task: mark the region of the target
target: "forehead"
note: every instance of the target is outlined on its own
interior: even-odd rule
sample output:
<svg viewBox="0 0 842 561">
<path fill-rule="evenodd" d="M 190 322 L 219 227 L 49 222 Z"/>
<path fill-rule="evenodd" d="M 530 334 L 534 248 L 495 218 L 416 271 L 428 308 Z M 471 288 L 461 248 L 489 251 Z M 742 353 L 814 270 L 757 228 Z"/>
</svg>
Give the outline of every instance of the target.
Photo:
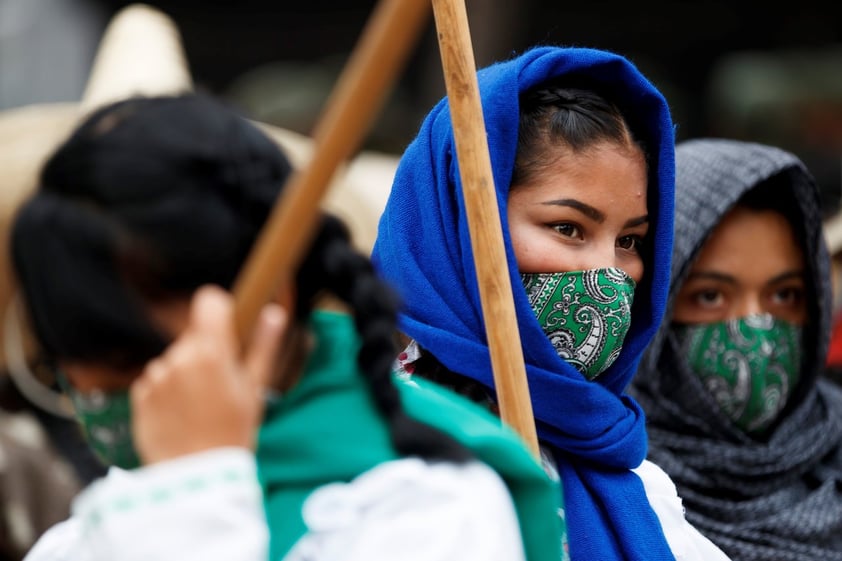
<svg viewBox="0 0 842 561">
<path fill-rule="evenodd" d="M 614 209 L 635 210 L 642 214 L 646 214 L 648 181 L 645 157 L 639 147 L 602 142 L 582 151 L 573 152 L 568 148 L 556 148 L 556 153 L 546 153 L 546 160 L 523 186 L 513 186 L 509 199 L 573 198 L 601 209 Z"/>
<path fill-rule="evenodd" d="M 756 210 L 738 206 L 727 213 L 723 219 L 715 228 L 701 249 L 692 268 L 692 272 L 711 270 L 727 273 L 737 278 L 769 274 L 800 269 L 803 265 L 803 252 L 799 245 L 789 221 L 781 213 L 771 210 Z"/>
</svg>

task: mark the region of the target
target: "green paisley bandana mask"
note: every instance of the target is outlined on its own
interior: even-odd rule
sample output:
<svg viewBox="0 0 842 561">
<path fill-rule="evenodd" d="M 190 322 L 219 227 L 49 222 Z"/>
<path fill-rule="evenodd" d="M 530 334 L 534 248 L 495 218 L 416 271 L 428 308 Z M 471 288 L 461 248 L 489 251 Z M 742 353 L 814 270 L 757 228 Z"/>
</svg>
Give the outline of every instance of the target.
<svg viewBox="0 0 842 561">
<path fill-rule="evenodd" d="M 521 275 L 529 302 L 541 325 L 559 356 L 579 370 L 590 381 L 607 369 L 619 355 L 631 321 L 631 312 L 635 283 L 624 271 L 616 268 L 602 268 L 583 271 L 559 273 L 534 273 Z"/>
<path fill-rule="evenodd" d="M 798 380 L 801 360 L 801 327 L 765 314 L 708 324 L 674 324 L 672 330 L 677 339 L 679 356 L 686 357 L 691 371 L 701 379 L 706 388 L 710 391 L 723 413 L 745 432 L 752 433 L 763 431 L 773 422 L 784 407 Z"/>
<path fill-rule="evenodd" d="M 95 391 L 87 393 L 82 393 L 71 386 L 64 376 L 59 375 L 60 384 L 72 401 L 77 418 L 82 426 L 86 439 L 99 458 L 109 465 L 113 465 L 125 469 L 132 469 L 140 466 L 141 462 L 134 448 L 131 430 L 131 416 L 129 390 L 114 392 Z"/>
</svg>

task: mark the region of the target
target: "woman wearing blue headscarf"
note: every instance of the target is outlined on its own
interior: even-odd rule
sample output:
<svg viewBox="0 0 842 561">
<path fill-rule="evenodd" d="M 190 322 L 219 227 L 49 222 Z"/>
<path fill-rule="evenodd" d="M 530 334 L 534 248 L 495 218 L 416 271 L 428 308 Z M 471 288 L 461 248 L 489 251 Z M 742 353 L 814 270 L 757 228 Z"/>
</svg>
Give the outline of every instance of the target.
<svg viewBox="0 0 842 561">
<path fill-rule="evenodd" d="M 610 52 L 581 48 L 538 47 L 479 72 L 479 85 L 515 304 L 537 430 L 547 469 L 558 470 L 563 486 L 570 559 L 581 560 L 725 559 L 724 554 L 685 521 L 675 487 L 663 471 L 645 460 L 647 445 L 644 416 L 638 404 L 624 393 L 643 352 L 661 321 L 668 289 L 673 217 L 674 159 L 673 126 L 667 104 L 660 92 L 626 59 Z M 400 358 L 401 371 L 433 378 L 494 407 L 496 396 L 447 101 L 443 99 L 429 114 L 401 160 L 373 250 L 373 260 L 380 273 L 400 291 L 405 305 L 398 325 L 410 343 Z"/>
</svg>

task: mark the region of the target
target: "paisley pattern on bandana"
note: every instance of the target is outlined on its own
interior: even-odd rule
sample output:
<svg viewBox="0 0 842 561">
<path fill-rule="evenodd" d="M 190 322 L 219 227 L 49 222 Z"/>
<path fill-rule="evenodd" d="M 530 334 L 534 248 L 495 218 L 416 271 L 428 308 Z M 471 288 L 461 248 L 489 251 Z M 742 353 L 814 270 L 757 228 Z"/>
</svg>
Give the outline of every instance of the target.
<svg viewBox="0 0 842 561">
<path fill-rule="evenodd" d="M 603 268 L 584 271 L 558 273 L 533 273 L 521 275 L 530 304 L 541 325 L 559 356 L 582 372 L 588 379 L 592 379 L 607 369 L 619 356 L 624 338 L 630 326 L 632 305 L 635 283 L 624 271 L 616 268 Z"/>
<path fill-rule="evenodd" d="M 672 330 L 677 338 L 680 351 L 687 357 L 691 369 L 700 379 L 713 396 L 723 413 L 742 429 L 749 433 L 761 431 L 769 426 L 783 409 L 798 380 L 801 361 L 801 327 L 775 318 L 769 313 L 709 324 L 674 325 Z"/>
<path fill-rule="evenodd" d="M 75 389 L 63 375 L 56 376 L 64 392 L 68 394 L 74 407 L 76 416 L 82 427 L 89 444 L 96 454 L 108 465 L 112 465 L 125 469 L 132 469 L 140 466 L 141 462 L 134 448 L 131 430 L 131 416 L 130 399 L 128 390 L 113 392 L 94 391 L 83 393 Z"/>
</svg>

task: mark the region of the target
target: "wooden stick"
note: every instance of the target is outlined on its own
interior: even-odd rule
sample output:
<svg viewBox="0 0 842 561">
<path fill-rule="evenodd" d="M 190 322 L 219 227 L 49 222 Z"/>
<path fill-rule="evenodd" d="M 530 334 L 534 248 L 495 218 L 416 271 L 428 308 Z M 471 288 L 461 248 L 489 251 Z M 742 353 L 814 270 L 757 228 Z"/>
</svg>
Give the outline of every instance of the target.
<svg viewBox="0 0 842 561">
<path fill-rule="evenodd" d="M 458 159 L 464 194 L 475 265 L 496 390 L 502 419 L 517 431 L 534 454 L 539 457 L 539 449 L 514 305 L 487 141 L 471 40 L 464 0 L 432 0 Z"/>
<path fill-rule="evenodd" d="M 315 232 L 319 214 L 319 205 L 338 166 L 353 154 L 364 136 L 429 16 L 429 0 L 380 0 L 332 93 L 314 131 L 314 152 L 308 166 L 292 175 L 275 205 L 266 224 L 234 286 L 236 328 L 241 341 L 247 341 L 262 307 L 271 299 L 282 284 L 290 282 Z"/>
</svg>

